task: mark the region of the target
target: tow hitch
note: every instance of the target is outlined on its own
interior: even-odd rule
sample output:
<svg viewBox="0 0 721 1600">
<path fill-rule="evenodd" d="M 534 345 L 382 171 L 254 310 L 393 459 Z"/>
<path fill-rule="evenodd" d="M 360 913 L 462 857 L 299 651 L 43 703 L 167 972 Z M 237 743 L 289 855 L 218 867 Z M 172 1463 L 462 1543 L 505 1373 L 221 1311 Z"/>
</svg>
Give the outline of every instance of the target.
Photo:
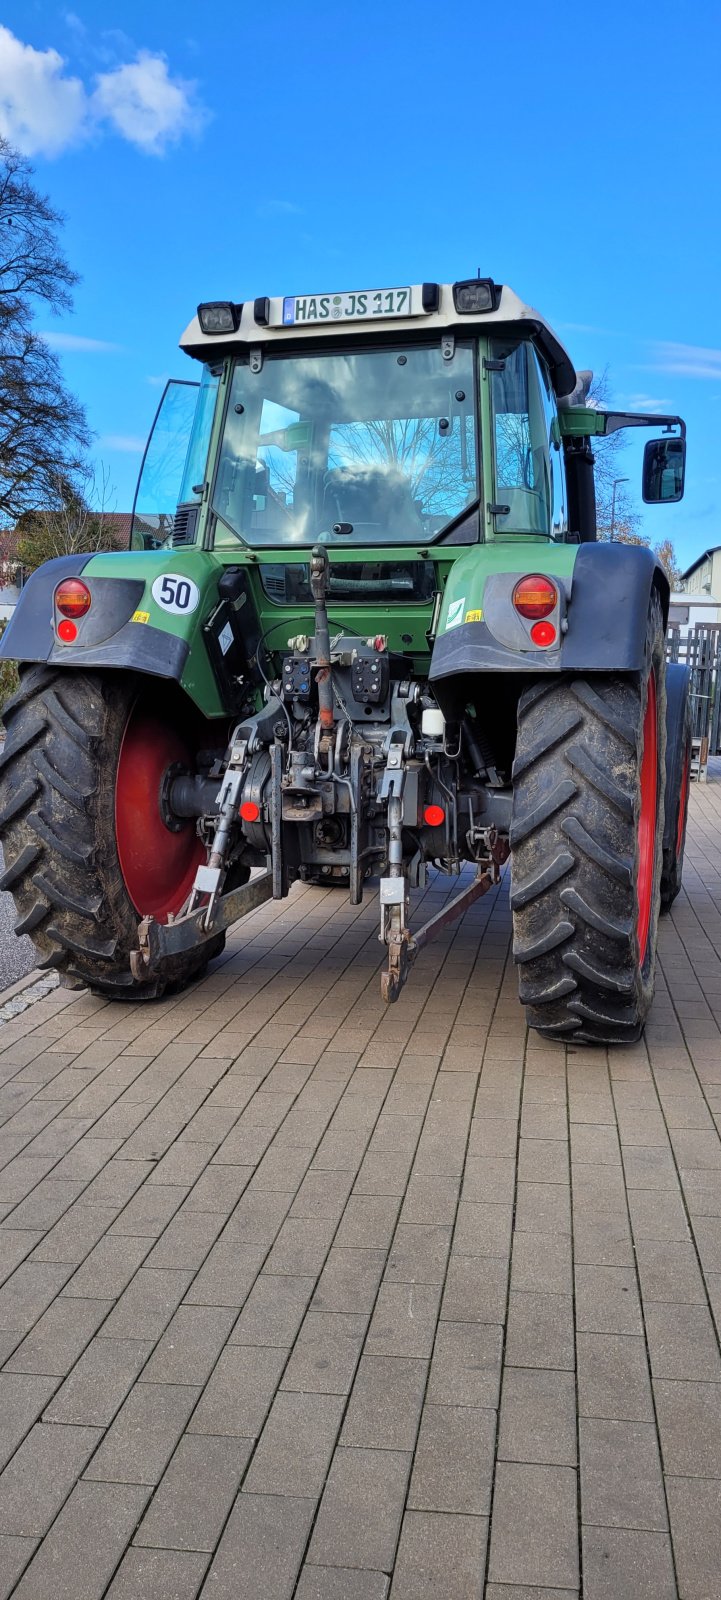
<svg viewBox="0 0 721 1600">
<path fill-rule="evenodd" d="M 142 920 L 138 928 L 139 948 L 131 953 L 130 963 L 133 976 L 138 980 L 146 978 L 157 970 L 164 957 L 177 955 L 201 944 L 265 903 L 273 894 L 273 875 L 271 870 L 267 870 L 247 883 L 217 898 L 212 926 L 207 928 L 207 907 L 203 905 L 162 925 L 150 916 Z"/>
<path fill-rule="evenodd" d="M 486 860 L 479 862 L 474 880 L 413 934 L 408 926 L 408 879 L 399 873 L 393 875 L 393 834 L 398 825 L 398 812 L 392 799 L 389 803 L 389 829 L 391 836 L 389 855 L 390 876 L 382 879 L 380 887 L 381 921 L 380 939 L 388 946 L 388 967 L 381 975 L 381 994 L 386 1003 L 395 1002 L 401 992 L 417 954 L 441 932 L 455 922 L 472 904 L 500 882 L 500 867 L 507 858 L 509 851 L 506 839 L 494 833 L 490 839 L 490 855 Z"/>
</svg>

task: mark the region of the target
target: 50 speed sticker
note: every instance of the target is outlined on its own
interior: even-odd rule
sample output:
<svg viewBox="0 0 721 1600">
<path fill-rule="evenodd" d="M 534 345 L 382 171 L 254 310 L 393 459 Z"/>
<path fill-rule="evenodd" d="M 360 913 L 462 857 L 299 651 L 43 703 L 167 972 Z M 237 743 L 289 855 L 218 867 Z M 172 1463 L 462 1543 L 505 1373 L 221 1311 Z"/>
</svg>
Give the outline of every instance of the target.
<svg viewBox="0 0 721 1600">
<path fill-rule="evenodd" d="M 185 615 L 194 611 L 198 607 L 200 597 L 198 588 L 192 580 L 184 576 L 170 573 L 165 573 L 154 581 L 152 588 L 152 597 L 162 609 L 172 614 Z"/>
</svg>

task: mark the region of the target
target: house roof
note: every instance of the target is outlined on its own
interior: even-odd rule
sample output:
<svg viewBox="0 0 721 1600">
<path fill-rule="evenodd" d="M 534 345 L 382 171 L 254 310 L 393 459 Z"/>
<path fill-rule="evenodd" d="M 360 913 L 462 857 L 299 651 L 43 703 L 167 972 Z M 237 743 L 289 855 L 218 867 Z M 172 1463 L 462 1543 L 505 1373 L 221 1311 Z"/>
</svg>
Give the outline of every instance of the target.
<svg viewBox="0 0 721 1600">
<path fill-rule="evenodd" d="M 686 579 L 706 560 L 721 551 L 721 545 L 709 548 L 705 551 L 681 574 L 682 579 Z"/>
</svg>

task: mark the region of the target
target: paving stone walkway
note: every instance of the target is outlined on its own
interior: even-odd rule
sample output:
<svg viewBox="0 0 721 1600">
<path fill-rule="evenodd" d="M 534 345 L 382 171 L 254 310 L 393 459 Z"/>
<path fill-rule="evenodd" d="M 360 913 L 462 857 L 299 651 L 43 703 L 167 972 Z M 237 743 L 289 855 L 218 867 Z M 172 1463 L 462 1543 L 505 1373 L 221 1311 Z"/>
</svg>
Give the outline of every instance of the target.
<svg viewBox="0 0 721 1600">
<path fill-rule="evenodd" d="M 460 926 L 422 956 L 401 1002 L 386 1012 L 378 996 L 377 904 L 351 909 L 339 892 L 304 889 L 248 918 L 211 976 L 183 996 L 144 1008 L 55 991 L 0 1031 L 0 1600 L 409 1600 L 717 1600 L 721 1580 L 721 769 L 715 782 L 694 791 L 684 893 L 663 928 L 657 998 L 644 1042 L 630 1049 L 564 1048 L 526 1036 L 510 959 L 506 886 L 475 905 Z M 449 892 L 440 878 L 424 896 L 428 911 Z"/>
</svg>

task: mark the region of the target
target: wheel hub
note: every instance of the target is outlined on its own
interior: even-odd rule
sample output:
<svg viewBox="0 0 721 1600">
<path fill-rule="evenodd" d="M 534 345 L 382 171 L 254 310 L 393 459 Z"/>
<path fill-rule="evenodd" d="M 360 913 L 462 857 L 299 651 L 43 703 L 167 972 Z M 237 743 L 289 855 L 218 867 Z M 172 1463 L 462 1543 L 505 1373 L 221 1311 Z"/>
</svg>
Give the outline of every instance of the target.
<svg viewBox="0 0 721 1600">
<path fill-rule="evenodd" d="M 181 732 L 141 701 L 131 711 L 121 745 L 116 779 L 115 818 L 118 856 L 127 891 L 137 912 L 163 922 L 178 912 L 190 892 L 198 864 L 205 860 L 205 850 L 192 822 L 174 819 L 169 827 L 162 802 L 168 772 L 192 769 L 192 753 Z"/>
</svg>

